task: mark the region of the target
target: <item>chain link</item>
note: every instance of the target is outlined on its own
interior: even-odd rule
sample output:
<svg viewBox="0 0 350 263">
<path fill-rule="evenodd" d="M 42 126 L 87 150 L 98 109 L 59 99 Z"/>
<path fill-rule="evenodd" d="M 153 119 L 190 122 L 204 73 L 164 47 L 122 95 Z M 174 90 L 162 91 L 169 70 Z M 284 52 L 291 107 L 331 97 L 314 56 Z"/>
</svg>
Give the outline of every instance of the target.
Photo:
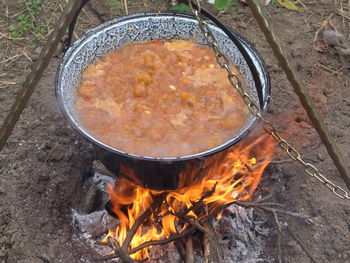
<svg viewBox="0 0 350 263">
<path fill-rule="evenodd" d="M 259 106 L 245 90 L 237 74 L 232 71 L 230 67 L 230 62 L 226 56 L 221 51 L 218 45 L 215 37 L 208 25 L 207 22 L 202 19 L 201 14 L 201 7 L 200 0 L 194 0 L 198 8 L 194 7 L 191 0 L 189 2 L 193 13 L 197 20 L 201 31 L 204 35 L 208 44 L 214 52 L 218 63 L 221 67 L 227 71 L 228 75 L 228 79 L 231 84 L 238 92 L 243 99 L 252 115 L 260 119 L 263 123 L 265 132 L 273 137 L 290 158 L 302 165 L 306 173 L 315 178 L 329 189 L 338 197 L 342 199 L 350 199 L 350 196 L 348 192 L 328 179 L 313 165 L 303 160 L 300 153 L 280 135 L 272 123 L 264 118 Z"/>
</svg>

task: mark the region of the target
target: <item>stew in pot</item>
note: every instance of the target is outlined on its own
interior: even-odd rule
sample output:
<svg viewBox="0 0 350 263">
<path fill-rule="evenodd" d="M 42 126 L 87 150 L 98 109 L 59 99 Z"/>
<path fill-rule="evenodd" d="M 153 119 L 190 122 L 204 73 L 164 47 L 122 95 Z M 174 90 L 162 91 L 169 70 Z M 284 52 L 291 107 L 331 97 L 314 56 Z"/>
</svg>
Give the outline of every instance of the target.
<svg viewBox="0 0 350 263">
<path fill-rule="evenodd" d="M 248 110 L 242 99 L 229 83 L 226 72 L 217 64 L 214 54 L 209 48 L 190 41 L 176 40 L 168 41 L 159 40 L 140 43 L 128 43 L 118 50 L 113 51 L 105 56 L 95 63 L 88 66 L 84 72 L 78 91 L 76 106 L 82 123 L 89 132 L 102 142 L 116 149 L 129 153 L 152 157 L 177 157 L 194 154 L 211 149 L 224 143 L 235 135 L 240 130 L 247 120 L 248 116 Z M 236 68 L 232 66 L 232 70 L 241 76 Z"/>
</svg>

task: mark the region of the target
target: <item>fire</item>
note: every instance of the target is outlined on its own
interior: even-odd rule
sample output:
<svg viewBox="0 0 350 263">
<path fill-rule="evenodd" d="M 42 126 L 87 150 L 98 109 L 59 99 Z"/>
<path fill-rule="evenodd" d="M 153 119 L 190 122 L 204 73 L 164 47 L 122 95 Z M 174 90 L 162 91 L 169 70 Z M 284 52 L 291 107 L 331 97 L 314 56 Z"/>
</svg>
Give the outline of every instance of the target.
<svg viewBox="0 0 350 263">
<path fill-rule="evenodd" d="M 255 140 L 253 144 L 245 145 L 241 143 L 241 147 L 235 147 L 208 159 L 200 168 L 189 168 L 180 174 L 179 188 L 171 191 L 156 191 L 142 187 L 132 172 L 127 170 L 122 171 L 133 181 L 123 178 L 119 179 L 114 187 L 109 185 L 110 198 L 113 212 L 118 216 L 120 223 L 115 232 L 109 232 L 104 241 L 110 236 L 116 239 L 120 244 L 124 243 L 128 232 L 133 226 L 136 220 L 143 214 L 149 212 L 147 223 L 139 227 L 127 248 L 132 249 L 148 241 L 165 239 L 181 231 L 187 226 L 179 223 L 175 214 L 185 211 L 192 206 L 194 202 L 202 201 L 204 205 L 203 211 L 189 211 L 186 215 L 197 218 L 215 211 L 226 204 L 239 200 L 246 200 L 251 198 L 261 179 L 264 170 L 270 161 L 274 145 L 270 138 L 262 136 L 259 140 Z M 148 258 L 148 249 L 142 249 L 130 256 L 136 260 Z M 254 155 L 259 157 L 251 157 Z"/>
</svg>

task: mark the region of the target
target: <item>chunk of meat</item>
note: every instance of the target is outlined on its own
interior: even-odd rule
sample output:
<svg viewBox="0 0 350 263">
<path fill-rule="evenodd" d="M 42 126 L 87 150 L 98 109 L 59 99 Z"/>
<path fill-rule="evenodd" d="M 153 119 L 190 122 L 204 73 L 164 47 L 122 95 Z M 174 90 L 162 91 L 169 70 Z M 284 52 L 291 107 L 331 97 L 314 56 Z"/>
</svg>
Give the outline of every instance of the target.
<svg viewBox="0 0 350 263">
<path fill-rule="evenodd" d="M 136 97 L 146 97 L 147 95 L 147 88 L 145 84 L 141 83 L 141 84 L 136 85 L 133 90 L 133 95 Z"/>
<path fill-rule="evenodd" d="M 96 93 L 95 95 L 95 88 L 92 86 L 80 86 L 80 88 L 78 90 L 78 95 L 84 98 L 85 99 L 89 100 L 95 97 Z"/>
<path fill-rule="evenodd" d="M 170 120 L 170 121 L 173 126 L 185 126 L 185 122 L 188 118 L 186 114 L 183 112 L 178 113 L 176 116 L 174 116 L 176 117 Z"/>
<path fill-rule="evenodd" d="M 182 103 L 191 107 L 194 107 L 196 103 L 198 100 L 198 98 L 194 95 L 187 92 L 182 92 L 181 97 L 181 99 Z"/>
</svg>

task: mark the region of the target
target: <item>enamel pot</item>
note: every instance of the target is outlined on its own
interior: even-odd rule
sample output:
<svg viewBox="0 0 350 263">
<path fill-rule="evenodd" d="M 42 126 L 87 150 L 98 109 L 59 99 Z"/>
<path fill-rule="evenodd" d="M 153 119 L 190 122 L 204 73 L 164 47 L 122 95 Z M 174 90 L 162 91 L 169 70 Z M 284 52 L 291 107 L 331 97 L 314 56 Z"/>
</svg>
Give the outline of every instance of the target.
<svg viewBox="0 0 350 263">
<path fill-rule="evenodd" d="M 221 145 L 207 151 L 191 155 L 161 158 L 155 158 L 151 156 L 141 156 L 124 152 L 105 144 L 97 139 L 86 129 L 81 125 L 75 107 L 78 86 L 83 72 L 87 66 L 111 51 L 122 47 L 125 43 L 146 41 L 163 39 L 167 40 L 174 39 L 193 40 L 205 46 L 206 42 L 199 28 L 196 20 L 191 14 L 169 11 L 155 12 L 140 13 L 119 17 L 90 30 L 78 40 L 69 48 L 59 66 L 56 81 L 56 94 L 60 108 L 72 127 L 93 144 L 99 160 L 116 176 L 120 176 L 120 167 L 123 166 L 132 171 L 145 186 L 154 189 L 173 189 L 177 187 L 179 173 L 188 165 L 198 165 L 205 159 L 234 145 L 241 139 L 253 128 L 257 121 L 255 117 L 251 116 L 241 130 L 230 139 Z M 217 40 L 220 48 L 233 64 L 238 68 L 245 80 L 247 90 L 262 110 L 266 109 L 270 94 L 270 82 L 266 67 L 261 57 L 254 47 L 242 36 L 229 27 L 230 37 L 219 26 L 207 21 Z"/>
</svg>

